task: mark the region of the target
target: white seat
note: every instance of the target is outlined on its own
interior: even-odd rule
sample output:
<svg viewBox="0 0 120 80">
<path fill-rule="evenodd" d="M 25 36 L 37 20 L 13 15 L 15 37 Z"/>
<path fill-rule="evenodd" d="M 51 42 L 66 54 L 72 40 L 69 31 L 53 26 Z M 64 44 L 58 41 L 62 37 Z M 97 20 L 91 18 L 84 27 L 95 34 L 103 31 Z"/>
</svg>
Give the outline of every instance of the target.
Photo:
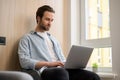
<svg viewBox="0 0 120 80">
<path fill-rule="evenodd" d="M 28 74 L 23 72 L 15 71 L 0 71 L 0 80 L 33 80 L 33 78 Z"/>
</svg>

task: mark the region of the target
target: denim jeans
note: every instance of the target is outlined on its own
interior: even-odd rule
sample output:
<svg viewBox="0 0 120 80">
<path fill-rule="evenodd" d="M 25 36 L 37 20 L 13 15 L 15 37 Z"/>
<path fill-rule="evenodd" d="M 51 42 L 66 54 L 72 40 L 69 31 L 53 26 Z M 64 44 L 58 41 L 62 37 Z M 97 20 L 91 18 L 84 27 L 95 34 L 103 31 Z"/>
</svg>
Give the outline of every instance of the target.
<svg viewBox="0 0 120 80">
<path fill-rule="evenodd" d="M 34 79 L 35 80 L 100 80 L 100 78 L 96 73 L 89 71 L 81 69 L 68 69 L 53 67 L 49 68 L 47 68 L 42 72 L 41 76 L 34 70 L 24 70 L 22 71 L 26 72 L 31 75 Z"/>
</svg>

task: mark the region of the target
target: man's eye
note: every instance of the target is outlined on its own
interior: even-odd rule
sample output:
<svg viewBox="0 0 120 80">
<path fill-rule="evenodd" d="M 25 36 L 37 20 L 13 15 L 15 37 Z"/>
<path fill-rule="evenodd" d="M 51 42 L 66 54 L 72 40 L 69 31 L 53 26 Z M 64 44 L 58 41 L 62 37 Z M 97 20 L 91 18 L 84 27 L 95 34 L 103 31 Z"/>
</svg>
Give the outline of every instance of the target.
<svg viewBox="0 0 120 80">
<path fill-rule="evenodd" d="M 53 22 L 53 19 L 50 21 Z"/>
<path fill-rule="evenodd" d="M 53 22 L 53 19 L 46 18 L 46 21 L 50 21 Z"/>
<path fill-rule="evenodd" d="M 51 20 L 47 18 L 46 20 L 48 21 Z"/>
</svg>

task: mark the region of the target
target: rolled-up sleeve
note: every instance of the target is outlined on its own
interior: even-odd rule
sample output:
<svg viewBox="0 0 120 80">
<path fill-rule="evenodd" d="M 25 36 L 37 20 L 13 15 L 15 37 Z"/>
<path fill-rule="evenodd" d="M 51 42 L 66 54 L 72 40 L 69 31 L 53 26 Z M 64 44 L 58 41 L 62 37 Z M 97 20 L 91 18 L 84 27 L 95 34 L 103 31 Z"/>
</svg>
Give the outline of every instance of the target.
<svg viewBox="0 0 120 80">
<path fill-rule="evenodd" d="M 25 37 L 23 37 L 20 41 L 19 43 L 18 52 L 19 59 L 21 67 L 25 69 L 35 69 L 35 65 L 38 61 L 39 63 L 39 61 L 31 58 L 30 48 L 29 39 L 28 39 Z"/>
</svg>

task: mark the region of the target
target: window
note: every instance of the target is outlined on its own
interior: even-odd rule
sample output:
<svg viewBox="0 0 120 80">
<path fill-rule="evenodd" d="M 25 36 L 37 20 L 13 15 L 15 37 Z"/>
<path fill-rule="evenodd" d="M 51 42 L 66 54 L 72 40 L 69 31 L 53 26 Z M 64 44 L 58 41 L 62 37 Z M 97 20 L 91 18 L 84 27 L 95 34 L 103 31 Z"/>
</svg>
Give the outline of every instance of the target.
<svg viewBox="0 0 120 80">
<path fill-rule="evenodd" d="M 88 65 L 90 68 L 94 62 L 98 63 L 99 67 L 105 68 L 108 67 L 106 68 L 111 68 L 112 66 L 112 61 L 111 54 L 112 56 L 110 34 L 110 25 L 108 24 L 110 24 L 109 20 L 110 22 L 109 13 L 109 0 L 81 0 L 81 7 L 82 5 L 81 12 L 81 43 L 79 44 L 86 46 L 94 47 L 95 48 L 92 55 Z"/>
</svg>

